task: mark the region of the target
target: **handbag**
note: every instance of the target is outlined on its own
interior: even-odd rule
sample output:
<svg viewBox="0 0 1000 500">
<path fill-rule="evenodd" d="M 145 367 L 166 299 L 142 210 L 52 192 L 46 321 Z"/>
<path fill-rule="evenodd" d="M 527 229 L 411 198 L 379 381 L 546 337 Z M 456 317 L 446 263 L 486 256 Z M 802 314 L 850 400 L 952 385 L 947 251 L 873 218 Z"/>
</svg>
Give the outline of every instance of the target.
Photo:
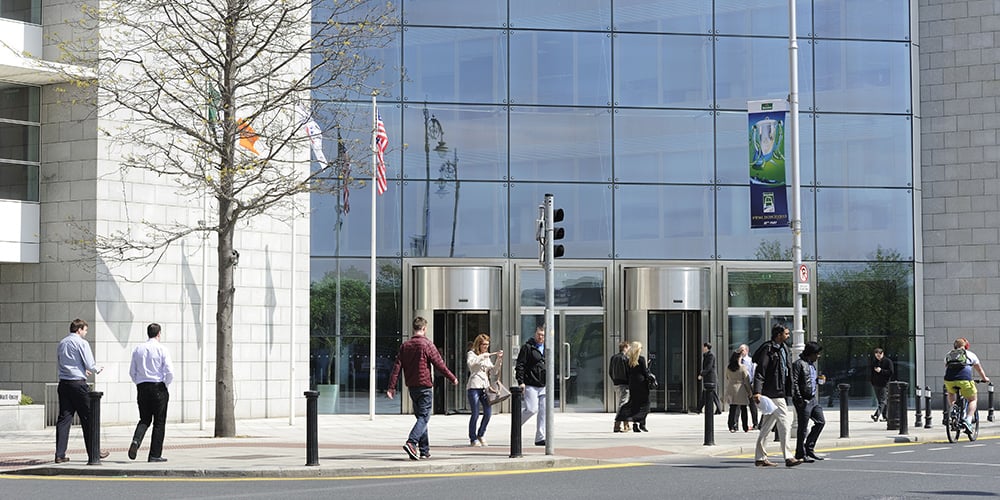
<svg viewBox="0 0 1000 500">
<path fill-rule="evenodd" d="M 498 378 L 485 389 L 490 403 L 492 405 L 500 403 L 508 399 L 512 393 L 510 391 Z"/>
<path fill-rule="evenodd" d="M 656 376 L 652 374 L 647 374 L 646 381 L 647 379 L 647 385 L 648 389 L 652 390 L 658 388 L 659 385 Z"/>
</svg>

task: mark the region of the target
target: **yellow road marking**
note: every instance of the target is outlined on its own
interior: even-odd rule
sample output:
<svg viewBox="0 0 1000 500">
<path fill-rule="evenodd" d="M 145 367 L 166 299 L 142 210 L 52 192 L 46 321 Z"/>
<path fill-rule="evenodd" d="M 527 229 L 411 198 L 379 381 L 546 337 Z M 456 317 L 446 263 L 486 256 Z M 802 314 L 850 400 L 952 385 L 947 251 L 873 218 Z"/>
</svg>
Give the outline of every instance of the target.
<svg viewBox="0 0 1000 500">
<path fill-rule="evenodd" d="M 647 466 L 654 464 L 639 462 L 632 463 L 611 464 L 520 470 L 474 471 L 447 473 L 418 473 L 383 475 L 331 477 L 240 477 L 218 478 L 192 477 L 110 477 L 88 476 L 43 476 L 21 475 L 0 475 L 0 479 L 82 481 L 117 481 L 166 482 L 214 482 L 259 481 L 332 481 L 390 479 L 437 478 L 456 477 L 516 475 L 597 470 Z"/>
</svg>

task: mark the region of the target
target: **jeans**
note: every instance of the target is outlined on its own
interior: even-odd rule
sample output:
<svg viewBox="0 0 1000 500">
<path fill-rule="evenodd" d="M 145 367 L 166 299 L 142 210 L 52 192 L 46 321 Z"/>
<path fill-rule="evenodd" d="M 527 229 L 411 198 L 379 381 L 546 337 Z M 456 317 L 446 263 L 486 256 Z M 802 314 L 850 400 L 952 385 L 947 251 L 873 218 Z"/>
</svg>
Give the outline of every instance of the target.
<svg viewBox="0 0 1000 500">
<path fill-rule="evenodd" d="M 59 401 L 59 415 L 56 427 L 56 444 L 55 457 L 64 458 L 68 444 L 68 438 L 74 414 L 78 415 L 82 429 L 86 448 L 89 456 L 91 450 L 92 421 L 89 395 L 90 389 L 88 384 L 85 380 L 75 381 L 60 380 L 57 390 Z M 100 450 L 94 450 L 96 454 Z"/>
<path fill-rule="evenodd" d="M 776 408 L 772 413 L 761 416 L 760 425 L 760 431 L 756 442 L 755 453 L 755 460 L 759 461 L 767 458 L 765 445 L 770 436 L 772 430 L 777 426 L 778 432 L 778 437 L 783 457 L 786 460 L 793 458 L 789 453 L 788 440 L 788 436 L 791 420 L 785 398 L 771 398 Z"/>
<path fill-rule="evenodd" d="M 492 411 L 492 407 L 489 402 L 485 389 L 467 389 L 467 395 L 471 414 L 469 424 L 469 439 L 471 443 L 485 436 L 486 429 L 491 417 Z M 479 419 L 480 407 L 482 407 L 483 418 L 477 429 L 477 420 Z"/>
<path fill-rule="evenodd" d="M 822 407 L 818 402 L 817 398 L 813 398 L 811 401 L 796 404 L 797 432 L 795 457 L 800 459 L 805 457 L 808 454 L 813 454 L 817 440 L 825 425 L 825 419 Z M 811 431 L 807 435 L 810 419 L 813 423 Z"/>
<path fill-rule="evenodd" d="M 153 426 L 152 436 L 148 457 L 153 458 L 162 456 L 162 450 L 165 433 L 165 428 L 169 395 L 166 384 L 159 382 L 145 382 L 137 385 L 137 401 L 140 417 L 133 436 L 133 442 L 140 445 L 151 422 Z"/>
<path fill-rule="evenodd" d="M 421 388 L 409 388 L 410 397 L 413 404 L 416 421 L 409 434 L 407 441 L 418 446 L 421 455 L 429 455 L 429 446 L 428 433 L 427 429 L 433 402 L 433 389 L 429 387 Z"/>
<path fill-rule="evenodd" d="M 535 442 L 538 443 L 545 440 L 546 406 L 546 388 L 533 386 L 525 385 L 524 392 L 524 407 L 522 408 L 521 419 L 522 425 L 533 416 L 537 414 L 536 425 Z"/>
</svg>

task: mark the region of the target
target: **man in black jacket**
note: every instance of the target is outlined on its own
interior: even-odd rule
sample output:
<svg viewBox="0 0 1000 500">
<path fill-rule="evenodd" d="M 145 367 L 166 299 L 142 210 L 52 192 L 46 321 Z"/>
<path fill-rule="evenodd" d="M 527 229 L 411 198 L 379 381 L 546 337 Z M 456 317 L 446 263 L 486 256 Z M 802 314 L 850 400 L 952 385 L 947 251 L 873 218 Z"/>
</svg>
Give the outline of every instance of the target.
<svg viewBox="0 0 1000 500">
<path fill-rule="evenodd" d="M 817 460 L 823 460 L 824 457 L 817 455 L 814 450 L 817 440 L 825 425 L 825 419 L 822 407 L 819 403 L 818 396 L 818 376 L 815 364 L 822 350 L 821 346 L 816 342 L 808 342 L 800 356 L 792 365 L 792 397 L 795 408 L 798 425 L 797 429 L 795 458 L 809 464 Z M 807 435 L 810 419 L 812 423 L 812 429 Z"/>
<path fill-rule="evenodd" d="M 717 386 L 716 363 L 716 359 L 714 354 L 711 350 L 712 346 L 710 342 L 704 342 L 703 347 L 702 365 L 697 379 L 702 382 L 703 389 L 698 408 L 697 413 L 701 413 L 702 409 L 707 403 L 708 399 L 711 398 L 714 405 L 714 413 L 717 415 L 722 413 L 721 404 L 716 390 Z"/>
<path fill-rule="evenodd" d="M 529 339 L 521 349 L 518 355 L 515 366 L 515 376 L 518 383 L 524 392 L 524 404 L 521 414 L 521 421 L 522 425 L 530 418 L 537 414 L 535 440 L 535 446 L 545 446 L 546 392 L 546 377 L 544 344 L 545 334 L 545 327 L 541 325 L 537 327 L 533 338 Z"/>
<path fill-rule="evenodd" d="M 789 352 L 785 343 L 789 337 L 789 331 L 783 324 L 775 324 L 772 328 L 771 340 L 761 345 L 752 357 L 757 366 L 753 383 L 753 399 L 756 404 L 760 405 L 763 397 L 768 398 L 772 404 L 761 409 L 762 417 L 760 423 L 760 430 L 755 449 L 755 466 L 760 467 L 771 467 L 777 465 L 767 460 L 765 445 L 773 429 L 776 425 L 781 449 L 787 467 L 792 467 L 802 463 L 789 454 L 788 441 L 791 419 L 788 411 L 786 398 L 791 390 Z"/>
<path fill-rule="evenodd" d="M 882 348 L 875 348 L 870 371 L 870 382 L 873 388 L 877 402 L 877 407 L 871 418 L 876 423 L 880 417 L 884 422 L 886 419 L 886 404 L 888 393 L 888 389 L 887 385 L 891 379 L 893 374 L 893 364 L 891 360 L 884 357 L 884 352 Z"/>
<path fill-rule="evenodd" d="M 609 364 L 609 376 L 614 384 L 617 397 L 617 404 L 616 411 L 629 401 L 629 387 L 627 359 L 626 355 L 630 347 L 629 342 L 623 341 L 619 345 L 619 352 L 611 357 Z M 616 420 L 614 426 L 614 432 L 623 432 L 621 425 L 622 421 Z"/>
</svg>

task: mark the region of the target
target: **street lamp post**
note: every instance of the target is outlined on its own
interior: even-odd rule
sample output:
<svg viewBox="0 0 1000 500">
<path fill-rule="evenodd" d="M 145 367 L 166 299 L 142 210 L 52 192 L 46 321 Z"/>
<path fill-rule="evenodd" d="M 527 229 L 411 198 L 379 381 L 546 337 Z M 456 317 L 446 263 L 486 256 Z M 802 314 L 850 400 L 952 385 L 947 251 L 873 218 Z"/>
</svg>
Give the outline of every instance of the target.
<svg viewBox="0 0 1000 500">
<path fill-rule="evenodd" d="M 446 183 L 453 180 L 455 184 L 453 211 L 449 257 L 454 257 L 455 242 L 456 236 L 458 207 L 459 205 L 460 183 L 458 169 L 458 164 L 457 147 L 453 151 L 453 158 L 449 160 L 445 160 L 440 169 L 441 176 L 438 180 L 438 189 L 437 194 L 442 195 L 446 193 Z M 446 152 L 447 147 L 443 146 L 439 152 L 442 153 Z"/>
<path fill-rule="evenodd" d="M 429 236 L 429 228 L 430 208 L 429 204 L 430 186 L 430 144 L 431 140 L 438 140 L 438 145 L 433 149 L 436 151 L 446 151 L 446 147 L 444 141 L 440 139 L 443 137 L 443 130 L 439 121 L 434 116 L 430 114 L 425 104 L 423 111 L 425 134 L 425 141 L 424 145 L 425 153 L 425 168 L 426 172 L 425 185 L 425 193 L 423 209 L 422 234 L 414 239 L 414 255 L 427 256 L 428 252 Z"/>
</svg>

